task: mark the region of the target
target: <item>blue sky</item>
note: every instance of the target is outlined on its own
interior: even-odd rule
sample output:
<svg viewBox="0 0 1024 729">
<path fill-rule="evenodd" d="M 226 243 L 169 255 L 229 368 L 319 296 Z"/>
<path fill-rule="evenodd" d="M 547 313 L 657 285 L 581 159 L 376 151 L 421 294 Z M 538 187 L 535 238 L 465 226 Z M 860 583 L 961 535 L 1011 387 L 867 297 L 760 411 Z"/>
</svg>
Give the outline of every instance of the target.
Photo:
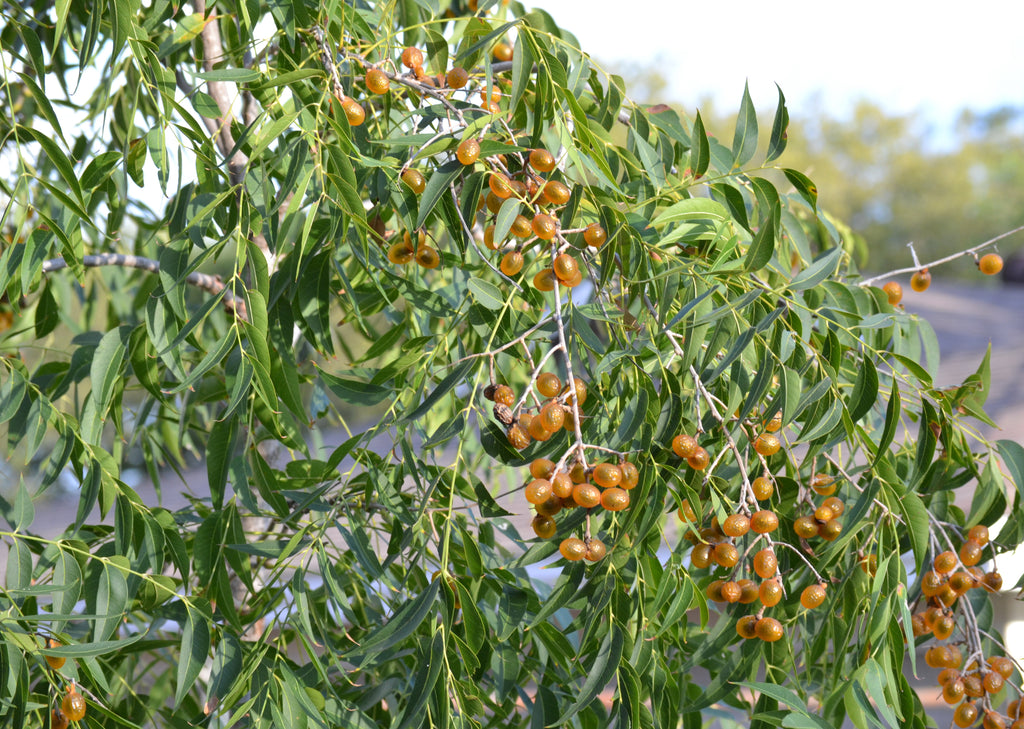
<svg viewBox="0 0 1024 729">
<path fill-rule="evenodd" d="M 893 112 L 917 111 L 938 124 L 946 123 L 963 107 L 982 110 L 1005 104 L 1024 107 L 1024 3 L 1001 0 L 978 0 L 969 3 L 863 0 L 851 4 L 816 0 L 729 0 L 709 1 L 536 0 L 562 26 L 575 33 L 584 49 L 599 61 L 659 62 L 670 83 L 671 100 L 693 105 L 710 96 L 721 111 L 738 105 L 746 79 L 757 107 L 772 107 L 776 99 L 775 82 L 781 86 L 793 115 L 809 109 L 816 96 L 827 112 L 842 116 L 855 98 L 871 98 Z"/>
</svg>

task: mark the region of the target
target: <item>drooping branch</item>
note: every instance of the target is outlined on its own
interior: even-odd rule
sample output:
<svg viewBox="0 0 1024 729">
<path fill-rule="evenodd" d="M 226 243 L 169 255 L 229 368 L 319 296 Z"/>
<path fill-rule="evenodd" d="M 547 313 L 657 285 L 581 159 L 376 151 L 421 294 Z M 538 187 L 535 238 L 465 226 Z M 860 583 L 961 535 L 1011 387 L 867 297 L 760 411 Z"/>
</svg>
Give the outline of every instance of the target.
<svg viewBox="0 0 1024 729">
<path fill-rule="evenodd" d="M 244 300 L 231 291 L 219 276 L 193 272 L 185 278 L 186 283 L 214 295 L 220 295 L 223 291 L 225 308 L 243 321 L 248 321 L 247 309 Z M 84 255 L 82 264 L 87 267 L 118 266 L 142 270 L 152 273 L 160 273 L 160 264 L 155 260 L 139 256 L 109 253 L 105 254 Z M 69 264 L 62 256 L 44 261 L 42 269 L 44 274 L 67 268 Z"/>
</svg>

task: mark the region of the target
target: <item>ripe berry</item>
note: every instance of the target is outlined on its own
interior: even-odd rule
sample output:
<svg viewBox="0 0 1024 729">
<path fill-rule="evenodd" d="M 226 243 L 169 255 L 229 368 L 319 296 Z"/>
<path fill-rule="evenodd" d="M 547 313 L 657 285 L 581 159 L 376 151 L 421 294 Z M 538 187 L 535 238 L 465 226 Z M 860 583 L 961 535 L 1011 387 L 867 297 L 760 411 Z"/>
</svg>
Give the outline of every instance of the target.
<svg viewBox="0 0 1024 729">
<path fill-rule="evenodd" d="M 925 652 L 925 661 L 927 665 L 933 668 L 940 668 L 945 667 L 949 659 L 948 648 L 945 646 L 933 646 Z"/>
<path fill-rule="evenodd" d="M 623 510 L 629 506 L 630 500 L 628 492 L 621 488 L 617 487 L 606 489 L 601 495 L 601 504 L 607 511 L 619 511 Z"/>
<path fill-rule="evenodd" d="M 951 636 L 955 628 L 955 621 L 952 616 L 946 615 L 942 615 L 935 623 L 932 630 L 936 638 L 940 640 L 945 640 Z"/>
<path fill-rule="evenodd" d="M 603 488 L 610 488 L 619 485 L 622 479 L 622 473 L 618 466 L 608 463 L 601 463 L 594 467 L 592 477 L 594 482 L 599 486 Z"/>
<path fill-rule="evenodd" d="M 757 637 L 766 642 L 774 642 L 780 640 L 783 636 L 784 631 L 781 623 L 776 619 L 769 617 L 762 617 L 757 622 L 755 626 Z"/>
<path fill-rule="evenodd" d="M 84 697 L 76 691 L 73 684 L 63 698 L 61 705 L 61 709 L 63 713 L 69 721 L 79 721 L 85 716 L 86 710 L 86 701 Z"/>
<path fill-rule="evenodd" d="M 678 515 L 681 521 L 687 521 L 693 523 L 697 523 L 697 515 L 688 499 L 684 499 L 681 504 L 678 510 Z"/>
<path fill-rule="evenodd" d="M 922 577 L 921 586 L 922 593 L 927 597 L 931 597 L 937 595 L 945 585 L 945 579 L 935 571 L 928 570 Z"/>
<path fill-rule="evenodd" d="M 695 545 L 691 551 L 691 562 L 692 566 L 699 569 L 708 568 L 713 560 L 713 547 L 709 544 L 702 542 Z"/>
<path fill-rule="evenodd" d="M 538 148 L 531 151 L 529 157 L 529 165 L 539 172 L 549 172 L 555 169 L 556 164 L 556 160 L 550 152 L 542 148 Z"/>
<path fill-rule="evenodd" d="M 959 571 L 953 574 L 949 579 L 949 585 L 958 595 L 962 595 L 971 589 L 976 586 L 974 578 L 969 572 Z"/>
<path fill-rule="evenodd" d="M 557 527 L 556 521 L 550 516 L 538 515 L 532 519 L 531 525 L 536 536 L 542 539 L 547 539 L 552 537 L 556 533 Z"/>
<path fill-rule="evenodd" d="M 758 500 L 767 500 L 773 495 L 774 489 L 773 482 L 767 478 L 763 476 L 754 479 L 751 483 L 751 488 L 755 498 Z"/>
<path fill-rule="evenodd" d="M 726 518 L 722 526 L 722 530 L 725 535 L 731 537 L 741 537 L 749 531 L 750 527 L 750 519 L 746 515 L 740 514 L 733 514 Z"/>
<path fill-rule="evenodd" d="M 587 396 L 587 386 L 579 377 L 574 377 L 572 383 L 566 387 L 566 393 L 570 395 L 565 402 L 571 403 L 574 398 L 580 407 L 586 402 Z"/>
<path fill-rule="evenodd" d="M 418 67 L 422 67 L 424 60 L 423 52 L 414 47 L 406 47 L 401 54 L 401 60 L 404 66 L 410 69 L 414 69 Z"/>
<path fill-rule="evenodd" d="M 773 511 L 767 510 L 761 510 L 754 513 L 751 517 L 750 526 L 753 531 L 760 534 L 765 534 L 777 530 L 779 522 L 777 516 Z"/>
<path fill-rule="evenodd" d="M 497 385 L 493 394 L 493 398 L 496 403 L 511 407 L 514 403 L 515 399 L 515 395 L 512 389 L 506 385 Z"/>
<path fill-rule="evenodd" d="M 697 452 L 699 445 L 696 439 L 686 434 L 676 435 L 672 442 L 672 448 L 676 455 L 684 459 L 690 458 Z"/>
<path fill-rule="evenodd" d="M 350 126 L 355 127 L 362 125 L 365 120 L 365 110 L 355 99 L 346 96 L 341 99 L 342 108 L 346 116 L 348 122 Z"/>
<path fill-rule="evenodd" d="M 548 500 L 540 504 L 535 505 L 535 509 L 538 515 L 553 517 L 563 509 L 562 500 L 556 496 L 552 495 Z"/>
<path fill-rule="evenodd" d="M 817 473 L 812 476 L 810 483 L 810 487 L 817 493 L 821 495 L 829 496 L 835 492 L 837 487 L 834 479 L 831 475 L 822 473 Z"/>
<path fill-rule="evenodd" d="M 898 282 L 894 281 L 888 282 L 882 287 L 887 296 L 889 305 L 896 306 L 901 302 L 903 295 L 902 287 Z"/>
<path fill-rule="evenodd" d="M 950 573 L 956 566 L 957 562 L 957 557 L 955 553 L 947 550 L 937 555 L 934 560 L 933 565 L 935 572 L 942 574 Z"/>
<path fill-rule="evenodd" d="M 822 523 L 827 522 L 835 517 L 835 513 L 830 507 L 823 504 L 817 507 L 814 513 L 814 516 L 816 520 Z"/>
<path fill-rule="evenodd" d="M 572 494 L 573 498 L 577 505 L 586 508 L 592 508 L 601 503 L 601 492 L 595 485 L 588 483 L 579 483 L 574 486 Z"/>
<path fill-rule="evenodd" d="M 44 657 L 50 667 L 55 670 L 60 670 L 66 662 L 66 658 L 62 656 L 54 656 L 48 655 Z M 56 648 L 60 646 L 60 642 L 51 637 L 47 640 L 46 647 L 49 648 Z"/>
<path fill-rule="evenodd" d="M 777 435 L 769 433 L 763 433 L 755 439 L 754 446 L 755 451 L 765 457 L 773 455 L 779 451 L 781 447 L 781 443 Z"/>
<path fill-rule="evenodd" d="M 532 439 L 539 441 L 547 441 L 554 433 L 547 428 L 546 429 L 544 422 L 539 416 L 535 416 L 530 421 L 528 428 L 528 431 Z"/>
<path fill-rule="evenodd" d="M 770 420 L 764 425 L 766 432 L 773 433 L 779 431 L 782 426 L 782 412 L 777 410 Z"/>
<path fill-rule="evenodd" d="M 782 595 L 782 587 L 780 581 L 773 579 L 761 583 L 759 587 L 759 598 L 763 605 L 767 607 L 771 607 L 776 605 L 781 601 Z"/>
<path fill-rule="evenodd" d="M 584 242 L 589 246 L 596 248 L 601 247 L 607 239 L 607 234 L 603 227 L 597 223 L 592 223 L 584 231 Z"/>
<path fill-rule="evenodd" d="M 997 592 L 1001 590 L 1003 583 L 1001 575 L 997 572 L 993 571 L 985 574 L 982 580 L 982 586 L 989 592 Z"/>
<path fill-rule="evenodd" d="M 563 427 L 566 416 L 565 411 L 561 405 L 554 401 L 549 401 L 541 410 L 537 418 L 544 428 L 552 432 L 556 432 Z"/>
<path fill-rule="evenodd" d="M 551 460 L 544 458 L 537 458 L 530 463 L 529 470 L 534 479 L 550 479 L 553 477 L 555 465 Z"/>
<path fill-rule="evenodd" d="M 510 231 L 515 237 L 522 238 L 528 238 L 533 232 L 530 221 L 524 215 L 517 215 L 510 227 Z"/>
<path fill-rule="evenodd" d="M 401 179 L 415 194 L 419 195 L 424 191 L 426 183 L 424 176 L 419 170 L 409 168 L 402 172 Z"/>
<path fill-rule="evenodd" d="M 507 62 L 512 60 L 513 56 L 513 49 L 508 43 L 500 42 L 494 46 L 492 53 L 495 60 L 499 62 Z"/>
<path fill-rule="evenodd" d="M 500 211 L 503 201 L 502 199 L 495 195 L 492 191 L 488 191 L 485 197 L 485 204 L 489 212 L 496 214 Z"/>
<path fill-rule="evenodd" d="M 555 237 L 558 226 L 557 221 L 552 217 L 543 213 L 538 213 L 533 219 L 531 223 L 531 227 L 534 234 L 539 238 L 543 240 L 551 240 Z M 558 276 L 563 279 L 566 277 Z"/>
<path fill-rule="evenodd" d="M 988 253 L 981 258 L 978 263 L 979 270 L 986 275 L 993 275 L 999 273 L 1003 267 L 1003 259 L 997 253 Z"/>
<path fill-rule="evenodd" d="M 988 659 L 988 665 L 1005 679 L 1009 679 L 1013 675 L 1014 667 L 1013 661 L 1006 657 L 1002 656 L 993 656 Z"/>
<path fill-rule="evenodd" d="M 739 601 L 742 593 L 740 586 L 734 581 L 729 580 L 724 583 L 721 588 L 721 593 L 725 602 L 730 603 L 735 603 Z"/>
<path fill-rule="evenodd" d="M 510 425 L 507 435 L 510 445 L 517 450 L 525 449 L 529 445 L 531 440 L 529 435 L 523 427 L 517 423 Z"/>
<path fill-rule="evenodd" d="M 723 542 L 716 545 L 713 552 L 713 556 L 716 563 L 721 567 L 730 568 L 735 566 L 739 560 L 739 554 L 737 549 L 731 542 Z"/>
<path fill-rule="evenodd" d="M 963 679 L 958 676 L 943 684 L 943 698 L 946 703 L 951 705 L 956 704 L 962 700 L 965 694 L 964 683 Z M 947 671 L 952 669 L 943 669 Z"/>
<path fill-rule="evenodd" d="M 564 184 L 558 181 L 549 181 L 544 185 L 543 192 L 543 196 L 550 204 L 558 206 L 567 203 L 570 198 L 571 192 L 569 188 Z"/>
<path fill-rule="evenodd" d="M 983 717 L 982 723 L 983 729 L 1006 729 L 1006 724 L 1004 718 L 996 712 L 992 710 L 986 710 Z"/>
<path fill-rule="evenodd" d="M 492 193 L 497 197 L 503 200 L 511 197 L 513 191 L 510 184 L 510 181 L 507 176 L 499 172 L 489 176 L 488 181 L 488 185 Z"/>
<path fill-rule="evenodd" d="M 699 446 L 693 455 L 686 459 L 689 466 L 695 470 L 701 471 L 708 466 L 710 462 L 710 456 L 706 450 L 702 447 Z"/>
<path fill-rule="evenodd" d="M 507 276 L 513 276 L 520 272 L 524 264 L 524 259 L 522 254 L 517 251 L 510 251 L 503 256 L 500 265 L 500 270 Z"/>
<path fill-rule="evenodd" d="M 753 567 L 756 574 L 760 577 L 765 580 L 769 579 L 776 574 L 778 562 L 774 551 L 770 548 L 764 548 L 755 554 L 753 562 Z"/>
<path fill-rule="evenodd" d="M 911 280 L 911 288 L 916 292 L 923 292 L 929 288 L 931 281 L 931 274 L 927 268 L 923 268 L 912 275 Z"/>
<path fill-rule="evenodd" d="M 963 729 L 971 726 L 977 720 L 978 714 L 978 710 L 973 702 L 962 702 L 956 709 L 954 713 L 954 723 Z"/>
<path fill-rule="evenodd" d="M 995 671 L 989 671 L 984 674 L 982 681 L 985 692 L 992 694 L 998 693 L 1003 687 L 1005 680 L 1002 675 Z"/>
<path fill-rule="evenodd" d="M 467 71 L 464 68 L 456 66 L 449 70 L 446 76 L 446 82 L 449 87 L 455 89 L 459 89 L 464 87 L 468 81 L 469 76 Z"/>
<path fill-rule="evenodd" d="M 836 497 L 829 497 L 822 502 L 822 506 L 826 507 L 832 510 L 834 517 L 838 517 L 842 515 L 845 510 L 845 505 L 843 501 Z"/>
<path fill-rule="evenodd" d="M 416 262 L 422 267 L 429 269 L 436 269 L 440 264 L 440 257 L 436 249 L 430 246 L 421 246 L 416 252 Z"/>
<path fill-rule="evenodd" d="M 459 144 L 456 151 L 456 155 L 460 163 L 466 166 L 472 165 L 476 162 L 480 155 L 480 144 L 478 140 L 474 138 L 467 138 Z"/>
<path fill-rule="evenodd" d="M 960 673 L 956 668 L 948 667 L 939 672 L 937 679 L 939 685 L 944 686 L 950 682 L 959 679 L 963 679 Z"/>
<path fill-rule="evenodd" d="M 538 375 L 535 386 L 538 392 L 545 397 L 556 397 L 561 390 L 562 386 L 561 380 L 555 373 L 545 372 Z"/>
<path fill-rule="evenodd" d="M 965 688 L 965 692 L 968 697 L 975 698 L 979 698 L 983 697 L 985 692 L 981 675 L 975 674 L 969 674 L 964 677 Z"/>
<path fill-rule="evenodd" d="M 724 585 L 724 581 L 720 580 L 714 580 L 706 587 L 706 594 L 709 599 L 714 602 L 724 602 L 724 599 L 722 595 L 722 586 Z"/>
<path fill-rule="evenodd" d="M 569 475 L 561 472 L 554 475 L 551 479 L 553 492 L 556 497 L 563 499 L 571 497 L 572 491 L 574 485 Z"/>
<path fill-rule="evenodd" d="M 736 624 L 736 632 L 743 638 L 749 640 L 758 637 L 756 629 L 757 617 L 753 615 L 747 615 L 740 618 Z"/>
<path fill-rule="evenodd" d="M 759 596 L 759 591 L 757 583 L 749 579 L 745 578 L 737 581 L 741 588 L 741 596 L 739 602 L 742 604 L 749 604 L 757 600 Z"/>
<path fill-rule="evenodd" d="M 595 538 L 591 538 L 587 543 L 587 548 L 584 556 L 587 561 L 594 562 L 598 561 L 606 555 L 607 549 L 605 544 L 599 539 Z"/>
<path fill-rule="evenodd" d="M 802 606 L 807 609 L 813 609 L 819 606 L 824 602 L 826 595 L 825 585 L 821 584 L 807 586 L 802 592 L 800 601 Z"/>
<path fill-rule="evenodd" d="M 367 71 L 365 78 L 366 85 L 369 91 L 375 94 L 384 94 L 390 89 L 390 81 L 386 74 L 380 69 L 374 68 Z"/>
<path fill-rule="evenodd" d="M 586 546 L 583 540 L 576 537 L 568 537 L 561 542 L 559 549 L 562 556 L 569 561 L 578 561 L 584 558 L 586 551 Z"/>
<path fill-rule="evenodd" d="M 549 292 L 554 289 L 555 281 L 555 276 L 551 269 L 543 269 L 534 276 L 533 283 L 534 287 L 543 292 Z"/>
<path fill-rule="evenodd" d="M 68 719 L 60 708 L 55 708 L 51 710 L 51 718 L 50 725 L 51 729 L 67 729 L 69 725 L 69 721 Z"/>
<path fill-rule="evenodd" d="M 818 535 L 827 541 L 833 541 L 838 537 L 842 530 L 842 523 L 837 519 L 833 518 L 825 523 L 820 525 L 818 529 Z"/>
<path fill-rule="evenodd" d="M 818 531 L 818 525 L 813 517 L 805 515 L 797 518 L 794 522 L 793 528 L 795 532 L 800 538 L 807 539 L 811 538 L 817 535 Z"/>
<path fill-rule="evenodd" d="M 402 265 L 407 264 L 413 260 L 415 256 L 415 252 L 403 241 L 397 241 L 389 247 L 387 256 L 389 261 L 395 264 Z"/>
<path fill-rule="evenodd" d="M 545 479 L 538 478 L 530 482 L 525 489 L 525 497 L 528 502 L 535 505 L 541 504 L 548 500 L 553 494 L 551 482 Z"/>
<path fill-rule="evenodd" d="M 980 524 L 973 527 L 968 531 L 967 538 L 976 542 L 983 547 L 989 542 L 989 530 L 987 526 Z"/>
<path fill-rule="evenodd" d="M 639 478 L 639 473 L 637 467 L 632 463 L 627 461 L 620 464 L 619 467 L 622 474 L 622 479 L 620 483 L 620 487 L 626 490 L 634 489 L 638 484 Z"/>
</svg>

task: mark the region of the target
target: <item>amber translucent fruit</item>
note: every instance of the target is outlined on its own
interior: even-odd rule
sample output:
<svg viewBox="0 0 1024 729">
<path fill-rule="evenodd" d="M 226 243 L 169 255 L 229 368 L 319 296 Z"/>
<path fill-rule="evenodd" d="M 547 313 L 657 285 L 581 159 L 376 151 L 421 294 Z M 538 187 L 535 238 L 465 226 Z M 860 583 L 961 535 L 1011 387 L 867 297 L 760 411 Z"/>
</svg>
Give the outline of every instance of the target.
<svg viewBox="0 0 1024 729">
<path fill-rule="evenodd" d="M 901 302 L 903 295 L 902 285 L 895 281 L 890 281 L 883 285 L 883 291 L 887 294 L 888 303 L 893 306 L 897 305 Z"/>
<path fill-rule="evenodd" d="M 774 551 L 770 548 L 764 548 L 755 554 L 753 562 L 753 567 L 756 574 L 763 579 L 767 580 L 771 578 L 776 574 L 778 562 Z"/>
<path fill-rule="evenodd" d="M 685 434 L 676 435 L 672 442 L 672 449 L 677 456 L 684 459 L 689 458 L 697 452 L 699 445 L 696 439 L 689 435 Z"/>
<path fill-rule="evenodd" d="M 401 178 L 406 185 L 417 195 L 422 193 L 425 189 L 426 181 L 422 173 L 414 169 L 407 169 L 402 173 Z"/>
<path fill-rule="evenodd" d="M 779 451 L 781 447 L 781 443 L 778 437 L 771 433 L 763 433 L 755 439 L 754 448 L 756 452 L 763 456 L 769 456 L 773 455 Z"/>
<path fill-rule="evenodd" d="M 563 205 L 568 202 L 571 192 L 566 185 L 558 181 L 549 181 L 544 185 L 542 194 L 545 200 L 554 205 Z"/>
<path fill-rule="evenodd" d="M 85 716 L 86 710 L 86 700 L 81 694 L 77 692 L 73 684 L 63 698 L 61 704 L 61 709 L 63 713 L 69 721 L 79 721 Z"/>
<path fill-rule="evenodd" d="M 978 267 L 981 272 L 987 275 L 993 275 L 999 273 L 1003 267 L 1003 259 L 997 253 L 987 253 L 978 262 Z"/>
<path fill-rule="evenodd" d="M 752 615 L 746 615 L 739 618 L 736 624 L 736 631 L 741 637 L 748 640 L 759 637 L 756 630 L 757 617 Z"/>
<path fill-rule="evenodd" d="M 810 480 L 810 485 L 813 490 L 820 495 L 832 495 L 836 490 L 836 485 L 834 479 L 831 475 L 823 473 L 815 473 Z"/>
<path fill-rule="evenodd" d="M 424 61 L 424 56 L 421 50 L 414 47 L 406 47 L 403 51 L 401 55 L 402 64 L 409 69 L 414 69 L 422 66 Z"/>
<path fill-rule="evenodd" d="M 345 95 L 341 100 L 342 109 L 346 116 L 348 122 L 350 126 L 355 127 L 362 125 L 365 120 L 365 110 L 356 100 Z"/>
<path fill-rule="evenodd" d="M 508 43 L 500 42 L 494 45 L 492 53 L 495 60 L 501 62 L 511 61 L 513 57 L 513 48 Z"/>
<path fill-rule="evenodd" d="M 46 655 L 45 659 L 47 663 L 52 669 L 57 670 L 63 667 L 66 661 L 66 658 L 62 656 L 56 656 Z M 60 646 L 60 644 L 55 638 L 49 638 L 46 644 L 47 648 L 56 648 Z"/>
<path fill-rule="evenodd" d="M 754 513 L 750 519 L 750 526 L 751 530 L 757 533 L 762 534 L 773 532 L 778 528 L 779 522 L 777 515 L 773 511 L 767 510 L 761 510 Z"/>
<path fill-rule="evenodd" d="M 54 708 L 51 712 L 50 718 L 51 722 L 50 725 L 51 729 L 66 729 L 69 725 L 69 720 L 60 708 Z"/>
<path fill-rule="evenodd" d="M 512 276 L 517 274 L 522 270 L 524 263 L 524 257 L 519 251 L 510 251 L 503 256 L 500 265 L 501 272 L 508 276 Z"/>
<path fill-rule="evenodd" d="M 531 151 L 529 157 L 529 165 L 534 169 L 540 172 L 548 172 L 553 171 L 556 165 L 556 161 L 552 154 L 545 149 L 538 148 Z"/>
<path fill-rule="evenodd" d="M 740 537 L 747 533 L 750 529 L 750 521 L 749 517 L 743 514 L 732 514 L 726 518 L 721 527 L 724 534 L 730 537 Z"/>
<path fill-rule="evenodd" d="M 710 462 L 710 454 L 702 447 L 698 446 L 694 454 L 686 459 L 689 466 L 695 470 L 701 471 L 708 466 Z"/>
<path fill-rule="evenodd" d="M 774 642 L 780 640 L 783 636 L 784 631 L 781 623 L 774 618 L 768 617 L 763 617 L 757 620 L 755 627 L 757 637 L 766 642 Z"/>
<path fill-rule="evenodd" d="M 568 537 L 561 542 L 559 549 L 562 556 L 569 561 L 578 561 L 584 558 L 587 551 L 587 547 L 585 543 L 582 539 L 575 537 Z"/>
<path fill-rule="evenodd" d="M 557 221 L 552 217 L 544 213 L 540 213 L 535 216 L 531 222 L 531 228 L 534 234 L 539 238 L 543 240 L 551 240 L 555 237 L 558 226 Z M 559 278 L 565 278 L 560 275 Z M 555 274 L 558 275 L 557 269 Z"/>
<path fill-rule="evenodd" d="M 803 607 L 809 609 L 813 609 L 821 605 L 824 601 L 826 597 L 826 590 L 824 584 L 806 586 L 801 595 L 800 602 Z"/>
<path fill-rule="evenodd" d="M 375 94 L 384 94 L 390 89 L 390 81 L 387 75 L 380 69 L 374 68 L 367 71 L 365 76 L 365 80 L 368 90 Z"/>
<path fill-rule="evenodd" d="M 463 67 L 453 67 L 446 75 L 446 82 L 449 87 L 455 89 L 463 88 L 467 84 L 469 77 L 468 73 Z"/>
<path fill-rule="evenodd" d="M 555 520 L 551 516 L 537 515 L 532 520 L 531 525 L 536 536 L 543 539 L 547 539 L 555 535 L 557 527 Z"/>
<path fill-rule="evenodd" d="M 931 281 L 931 274 L 927 268 L 923 268 L 912 275 L 911 280 L 911 288 L 916 292 L 923 292 L 929 288 Z"/>
<path fill-rule="evenodd" d="M 778 604 L 782 598 L 782 587 L 780 582 L 776 579 L 772 579 L 761 583 L 759 587 L 759 598 L 762 604 L 767 607 L 772 607 Z"/>
<path fill-rule="evenodd" d="M 467 138 L 458 145 L 456 152 L 456 156 L 460 163 L 466 166 L 472 165 L 476 162 L 480 155 L 480 144 L 478 140 L 474 138 Z"/>
<path fill-rule="evenodd" d="M 751 489 L 756 499 L 761 501 L 769 499 L 774 494 L 774 484 L 769 478 L 762 476 L 754 479 L 751 483 Z"/>
</svg>

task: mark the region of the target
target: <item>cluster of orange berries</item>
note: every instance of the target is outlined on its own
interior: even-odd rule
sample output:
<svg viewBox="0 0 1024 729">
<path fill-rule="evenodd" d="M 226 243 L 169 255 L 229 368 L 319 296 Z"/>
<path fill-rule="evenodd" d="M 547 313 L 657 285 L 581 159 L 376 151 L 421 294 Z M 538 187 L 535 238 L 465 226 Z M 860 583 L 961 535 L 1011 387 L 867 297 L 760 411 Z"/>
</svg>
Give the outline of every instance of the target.
<svg viewBox="0 0 1024 729">
<path fill-rule="evenodd" d="M 511 387 L 504 385 L 489 385 L 484 392 L 485 398 L 494 402 L 494 415 L 506 428 L 508 443 L 518 450 L 524 450 L 533 440 L 546 441 L 562 428 L 570 432 L 576 432 L 576 426 L 573 404 L 580 410 L 587 397 L 586 383 L 575 377 L 573 383 L 563 388 L 560 378 L 553 373 L 544 372 L 537 376 L 535 384 L 537 391 L 546 399 L 537 408 L 537 412 L 529 412 L 525 408 L 514 414 L 511 408 L 515 402 L 515 394 Z"/>
<path fill-rule="evenodd" d="M 587 509 L 601 508 L 607 511 L 617 512 L 626 509 L 630 502 L 629 491 L 638 485 L 639 472 L 635 464 L 623 459 L 616 463 L 599 463 L 588 469 L 578 461 L 566 472 L 556 470 L 556 463 L 544 458 L 534 459 L 530 466 L 531 480 L 525 487 L 525 498 L 537 511 L 530 525 L 538 538 L 547 539 L 555 535 L 557 526 L 554 516 L 564 509 L 582 508 Z M 603 542 L 595 537 L 580 538 L 570 536 L 560 543 L 560 553 L 569 561 L 587 560 L 596 562 L 606 554 L 607 549 Z"/>
<path fill-rule="evenodd" d="M 984 547 L 989 541 L 989 530 L 982 524 L 969 529 L 967 537 L 957 554 L 949 549 L 935 556 L 931 570 L 924 573 L 921 579 L 921 592 L 928 602 L 926 609 L 913 615 L 913 631 L 916 637 L 931 633 L 939 640 L 949 638 L 956 626 L 948 609 L 953 607 L 959 598 L 970 590 L 980 587 L 990 592 L 998 592 L 1002 587 L 1002 576 L 996 571 L 985 573 L 977 565 L 981 560 Z"/>
<path fill-rule="evenodd" d="M 793 525 L 794 531 L 801 539 L 809 539 L 816 536 L 828 541 L 833 541 L 841 534 L 843 526 L 839 518 L 845 510 L 845 503 L 834 495 L 838 485 L 830 474 L 818 473 L 813 475 L 810 481 L 810 487 L 816 494 L 827 496 L 821 503 L 815 507 L 813 514 L 800 516 L 795 519 Z"/>
<path fill-rule="evenodd" d="M 976 259 L 976 265 L 981 272 L 986 275 L 994 275 L 999 273 L 1003 268 L 1004 263 L 1002 257 L 996 253 L 988 253 Z M 911 277 L 910 284 L 913 291 L 918 292 L 925 292 L 930 286 L 932 278 L 929 268 L 924 267 L 914 273 Z M 882 286 L 883 290 L 886 294 L 890 305 L 895 306 L 901 302 L 903 297 L 903 288 L 897 281 L 889 281 Z"/>
<path fill-rule="evenodd" d="M 1004 656 L 991 656 L 983 665 L 973 661 L 964 671 L 960 670 L 963 660 L 959 645 L 934 646 L 927 651 L 925 657 L 927 665 L 941 670 L 938 676 L 938 682 L 942 689 L 943 700 L 950 705 L 956 705 L 953 720 L 957 726 L 966 728 L 974 724 L 981 713 L 975 700 L 998 694 L 1014 673 L 1014 663 Z M 987 729 L 1024 729 L 1024 712 L 1020 700 L 1014 700 L 1007 707 L 1006 716 L 990 709 L 984 712 L 982 724 Z"/>
<path fill-rule="evenodd" d="M 429 269 L 437 268 L 440 264 L 440 256 L 437 250 L 426 243 L 426 233 L 421 229 L 417 234 L 417 239 L 415 244 L 410 233 L 405 231 L 401 241 L 397 241 L 390 246 L 387 255 L 390 262 L 399 265 L 405 265 L 415 260 L 421 267 Z"/>
<path fill-rule="evenodd" d="M 67 729 L 70 722 L 76 722 L 82 720 L 86 713 L 86 700 L 78 691 L 73 681 L 68 687 L 59 707 L 55 707 L 51 710 L 50 725 L 52 729 Z"/>
</svg>

